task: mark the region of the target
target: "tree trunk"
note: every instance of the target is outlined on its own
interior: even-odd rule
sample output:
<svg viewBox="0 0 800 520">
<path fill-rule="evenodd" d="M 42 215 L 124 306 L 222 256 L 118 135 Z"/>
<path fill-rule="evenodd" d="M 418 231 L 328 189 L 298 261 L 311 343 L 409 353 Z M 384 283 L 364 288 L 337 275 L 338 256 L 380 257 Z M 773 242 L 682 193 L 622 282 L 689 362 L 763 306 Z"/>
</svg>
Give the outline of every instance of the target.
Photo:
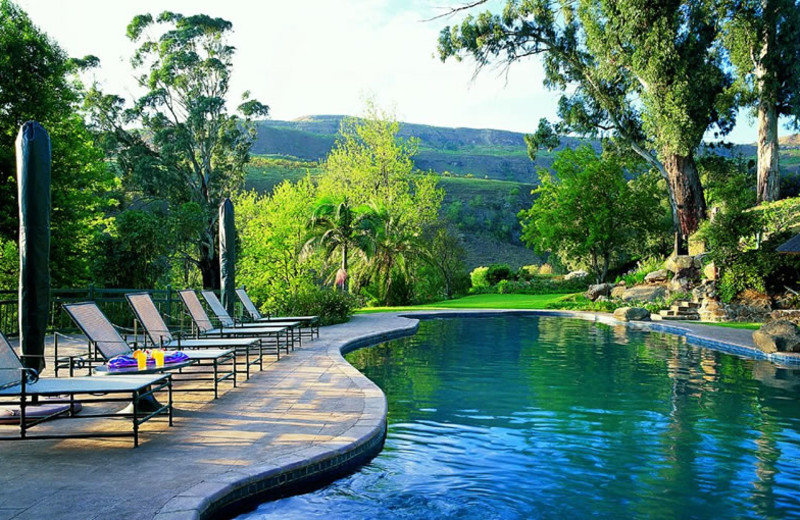
<svg viewBox="0 0 800 520">
<path fill-rule="evenodd" d="M 775 3 L 768 0 L 761 0 L 765 21 L 764 30 L 760 44 L 761 48 L 757 50 L 757 57 L 754 73 L 759 96 L 758 111 L 757 170 L 757 198 L 759 202 L 779 200 L 780 178 L 778 145 L 778 114 L 776 104 L 778 86 L 774 69 L 777 65 L 772 55 L 776 49 L 776 21 Z"/>
<path fill-rule="evenodd" d="M 200 249 L 200 260 L 198 264 L 202 276 L 203 288 L 208 289 L 216 290 L 220 289 L 220 268 L 218 256 L 216 250 L 210 250 L 208 244 L 201 244 Z"/>
<path fill-rule="evenodd" d="M 700 223 L 706 216 L 706 207 L 699 175 L 694 159 L 692 155 L 685 156 L 672 154 L 665 157 L 663 162 L 666 173 L 670 191 L 674 200 L 675 205 L 674 218 L 678 221 L 674 222 L 676 233 L 676 254 L 688 254 L 688 239 L 690 235 L 697 231 Z"/>
<path fill-rule="evenodd" d="M 780 188 L 779 153 L 778 136 L 778 120 L 777 111 L 774 103 L 768 103 L 763 100 L 759 103 L 758 112 L 757 171 L 757 194 L 759 202 L 778 200 Z"/>
</svg>

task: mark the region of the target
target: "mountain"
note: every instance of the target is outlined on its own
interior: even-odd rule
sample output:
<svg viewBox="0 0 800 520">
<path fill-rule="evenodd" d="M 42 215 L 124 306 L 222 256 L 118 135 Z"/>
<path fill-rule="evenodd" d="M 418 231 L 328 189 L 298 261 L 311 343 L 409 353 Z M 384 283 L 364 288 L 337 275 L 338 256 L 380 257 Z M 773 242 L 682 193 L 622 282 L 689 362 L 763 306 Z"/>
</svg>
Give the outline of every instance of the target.
<svg viewBox="0 0 800 520">
<path fill-rule="evenodd" d="M 536 183 L 536 168 L 549 167 L 553 159 L 553 153 L 541 152 L 534 163 L 529 159 L 523 133 L 489 129 L 450 128 L 408 123 L 401 123 L 399 136 L 405 138 L 416 137 L 419 141 L 419 149 L 414 161 L 417 168 L 425 171 L 450 172 L 461 176 L 470 174 L 474 177 L 530 183 Z M 306 161 L 316 161 L 324 159 L 334 144 L 343 115 L 319 115 L 305 117 L 290 121 L 266 120 L 259 123 L 257 139 L 252 148 L 254 154 L 293 156 Z M 576 146 L 580 141 L 567 136 L 562 141 L 560 148 Z"/>
</svg>

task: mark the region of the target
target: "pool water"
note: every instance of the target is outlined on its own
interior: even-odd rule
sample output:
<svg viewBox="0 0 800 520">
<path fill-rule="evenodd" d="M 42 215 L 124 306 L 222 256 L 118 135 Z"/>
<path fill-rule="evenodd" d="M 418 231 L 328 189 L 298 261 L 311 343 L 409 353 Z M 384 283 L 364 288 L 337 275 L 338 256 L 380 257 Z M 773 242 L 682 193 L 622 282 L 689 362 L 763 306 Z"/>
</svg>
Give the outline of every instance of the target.
<svg viewBox="0 0 800 520">
<path fill-rule="evenodd" d="M 800 371 L 688 345 L 677 337 L 607 326 L 575 319 L 544 317 L 502 317 L 423 321 L 416 336 L 353 352 L 346 358 L 385 391 L 389 404 L 388 435 L 384 451 L 360 471 L 315 492 L 267 503 L 239 518 L 414 519 L 447 518 L 514 519 L 545 518 L 800 518 Z"/>
</svg>

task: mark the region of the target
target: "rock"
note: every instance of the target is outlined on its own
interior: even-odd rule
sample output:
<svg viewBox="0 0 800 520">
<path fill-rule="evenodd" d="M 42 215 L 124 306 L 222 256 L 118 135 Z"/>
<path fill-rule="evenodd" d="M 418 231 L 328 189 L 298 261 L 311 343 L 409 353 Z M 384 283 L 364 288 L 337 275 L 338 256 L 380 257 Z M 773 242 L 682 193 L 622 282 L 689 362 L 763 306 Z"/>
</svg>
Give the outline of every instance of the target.
<svg viewBox="0 0 800 520">
<path fill-rule="evenodd" d="M 753 333 L 753 340 L 756 346 L 765 353 L 784 352 L 800 352 L 800 328 L 792 322 L 785 320 L 776 320 L 765 324 L 758 330 Z"/>
<path fill-rule="evenodd" d="M 700 271 L 693 267 L 690 268 L 680 269 L 675 273 L 673 278 L 685 278 L 691 281 L 700 281 Z"/>
<path fill-rule="evenodd" d="M 770 320 L 784 320 L 789 321 L 796 324 L 800 324 L 800 310 L 794 309 L 789 310 L 776 310 L 770 313 Z"/>
<path fill-rule="evenodd" d="M 650 317 L 650 313 L 647 309 L 639 307 L 622 307 L 614 310 L 613 316 L 617 319 L 623 321 L 649 321 Z"/>
<path fill-rule="evenodd" d="M 609 302 L 610 300 L 611 299 L 607 296 L 601 295 L 594 301 L 599 302 Z"/>
<path fill-rule="evenodd" d="M 622 299 L 626 301 L 633 301 L 652 302 L 665 299 L 667 294 L 665 288 L 661 286 L 636 286 L 628 289 L 622 294 Z"/>
<path fill-rule="evenodd" d="M 708 280 L 716 280 L 717 276 L 716 266 L 714 262 L 707 264 L 703 269 L 703 276 Z"/>
<path fill-rule="evenodd" d="M 670 282 L 668 287 L 670 292 L 675 293 L 687 293 L 692 290 L 693 282 L 688 278 L 675 276 Z"/>
<path fill-rule="evenodd" d="M 626 291 L 626 287 L 623 285 L 619 285 L 614 287 L 611 291 L 610 295 L 612 299 L 621 299 Z"/>
<path fill-rule="evenodd" d="M 592 301 L 597 300 L 601 296 L 608 296 L 612 288 L 612 285 L 607 283 L 602 284 L 590 285 L 586 293 L 586 297 Z"/>
<path fill-rule="evenodd" d="M 729 321 L 729 316 L 723 304 L 716 300 L 710 299 L 704 299 L 702 304 L 698 311 L 698 313 L 702 321 L 721 322 Z"/>
<path fill-rule="evenodd" d="M 694 267 L 694 257 L 687 255 L 671 256 L 664 264 L 664 268 L 673 273 L 677 273 L 680 269 L 689 269 Z"/>
<path fill-rule="evenodd" d="M 644 278 L 645 283 L 659 283 L 667 281 L 668 276 L 668 272 L 665 268 L 660 270 L 655 271 L 648 273 Z"/>
<path fill-rule="evenodd" d="M 589 275 L 586 271 L 582 270 L 577 270 L 579 271 L 573 271 L 564 276 L 564 280 L 570 280 L 578 278 L 584 278 Z"/>
</svg>

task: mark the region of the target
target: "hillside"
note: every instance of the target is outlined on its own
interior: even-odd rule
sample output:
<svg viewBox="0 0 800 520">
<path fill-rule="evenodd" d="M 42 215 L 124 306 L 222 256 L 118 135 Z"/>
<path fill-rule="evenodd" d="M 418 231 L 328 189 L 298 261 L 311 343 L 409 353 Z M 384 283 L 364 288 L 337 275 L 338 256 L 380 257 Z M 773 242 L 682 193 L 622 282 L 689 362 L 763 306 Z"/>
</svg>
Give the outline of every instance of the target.
<svg viewBox="0 0 800 520">
<path fill-rule="evenodd" d="M 470 270 L 476 266 L 505 261 L 516 268 L 525 265 L 541 263 L 539 257 L 522 245 L 519 239 L 521 229 L 516 216 L 518 212 L 531 206 L 533 198 L 530 193 L 535 185 L 513 182 L 451 176 L 441 176 L 438 183 L 445 191 L 445 197 L 442 205 L 441 216 L 448 219 L 455 224 L 461 234 L 467 252 L 465 263 Z M 276 157 L 255 156 L 248 166 L 245 189 L 268 193 L 279 183 L 287 179 L 294 182 L 308 174 L 313 178 L 321 174 L 322 170 L 317 162 L 306 161 Z"/>
<path fill-rule="evenodd" d="M 501 130 L 439 127 L 401 122 L 399 136 L 405 138 L 414 137 L 419 139 L 419 150 L 414 159 L 416 168 L 424 171 L 451 172 L 460 175 L 470 174 L 474 177 L 530 183 L 536 183 L 536 168 L 551 166 L 553 153 L 541 152 L 534 164 L 528 156 L 523 134 Z M 307 161 L 318 161 L 324 159 L 334 144 L 342 116 L 307 116 L 293 121 L 266 120 L 259 123 L 257 139 L 252 149 L 253 154 L 292 156 Z M 580 140 L 566 136 L 559 149 L 567 146 L 574 147 Z"/>
</svg>

